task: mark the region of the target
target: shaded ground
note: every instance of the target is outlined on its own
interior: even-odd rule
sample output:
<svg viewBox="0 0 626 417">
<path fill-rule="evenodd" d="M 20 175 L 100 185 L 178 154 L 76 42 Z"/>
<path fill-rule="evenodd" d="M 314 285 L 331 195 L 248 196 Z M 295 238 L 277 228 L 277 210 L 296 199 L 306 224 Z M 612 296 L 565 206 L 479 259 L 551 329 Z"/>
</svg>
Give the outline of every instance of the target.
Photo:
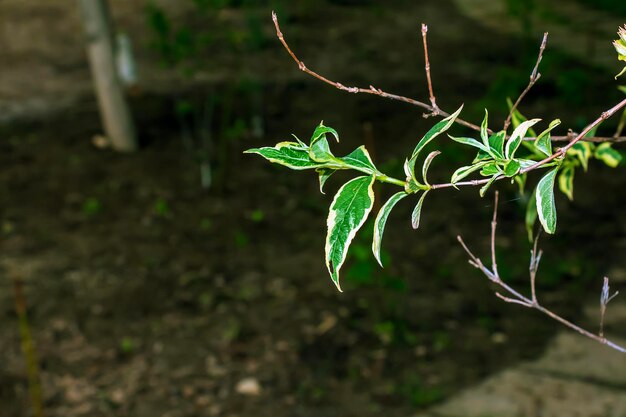
<svg viewBox="0 0 626 417">
<path fill-rule="evenodd" d="M 345 293 L 336 293 L 323 266 L 323 233 L 327 206 L 340 178 L 330 179 L 327 196 L 319 196 L 315 176 L 278 169 L 240 151 L 249 147 L 273 143 L 293 132 L 305 138 L 321 118 L 342 133 L 341 150 L 348 150 L 363 142 L 363 123 L 372 122 L 376 159 L 401 176 L 398 156 L 412 148 L 414 137 L 431 125 L 405 106 L 325 89 L 310 81 L 262 83 L 265 137 L 253 139 L 246 128 L 224 145 L 222 159 L 231 167 L 220 173 L 221 182 L 208 193 L 198 187 L 198 167 L 184 150 L 168 99 L 148 94 L 134 100 L 145 148 L 138 155 L 122 156 L 91 146 L 90 138 L 99 131 L 93 101 L 81 100 L 57 119 L 5 128 L 0 146 L 0 210 L 2 225 L 0 260 L 2 275 L 25 280 L 32 324 L 41 359 L 46 407 L 49 416 L 342 416 L 407 415 L 442 399 L 502 368 L 539 354 L 557 326 L 539 316 L 499 302 L 486 283 L 467 264 L 453 237 L 461 232 L 474 247 L 485 249 L 491 202 L 477 198 L 475 190 L 443 192 L 426 203 L 421 231 L 409 231 L 410 203 L 394 212 L 385 239 L 389 267 L 381 271 L 368 254 L 369 241 L 357 241 L 346 269 Z M 621 178 L 608 168 L 594 167 L 592 173 L 577 179 L 577 200 L 573 205 L 559 199 L 561 234 L 545 243 L 546 255 L 541 284 L 544 302 L 575 319 L 590 290 L 596 298 L 599 277 L 615 264 L 611 250 L 626 224 L 619 212 L 604 209 L 623 205 Z M 338 42 L 363 42 L 358 63 L 339 66 L 347 80 L 384 79 L 390 91 L 412 91 L 422 78 L 419 60 L 392 50 L 372 67 L 383 46 L 362 41 L 363 28 L 377 20 L 371 9 L 355 8 L 363 26 L 346 32 L 320 31 Z M 9 416 L 28 416 L 26 383 L 9 280 L 0 290 L 0 409 Z M 512 192 L 504 197 L 501 225 L 502 270 L 525 289 L 527 261 L 520 201 Z M 441 103 L 452 103 L 461 85 L 466 96 L 485 100 L 486 83 L 498 73 L 472 60 L 459 73 L 441 65 L 437 77 L 442 80 L 438 95 Z M 315 41 L 319 35 L 304 31 L 299 41 L 321 70 L 332 70 L 335 64 Z M 250 98 L 237 90 L 232 94 L 232 119 L 215 128 L 222 137 L 235 119 L 250 120 Z M 464 50 L 485 59 L 513 59 L 505 38 L 498 38 L 487 51 L 471 41 Z M 376 37 L 395 45 L 414 28 L 414 19 L 406 17 Z M 546 98 L 535 109 L 546 114 L 559 90 L 558 80 L 545 76 L 538 91 Z M 577 124 L 576 114 L 596 114 L 608 98 L 603 96 L 571 111 L 569 125 Z M 433 50 L 447 51 L 459 34 L 441 40 L 432 35 Z M 456 164 L 472 157 L 449 149 L 444 160 Z M 442 9 L 426 4 L 424 14 L 441 18 Z M 450 13 L 447 23 L 470 26 L 470 22 Z M 451 169 L 442 159 L 437 175 L 446 179 Z M 325 22 L 326 13 L 311 13 L 309 22 Z M 347 22 L 348 10 L 335 5 L 332 10 Z M 230 87 L 221 82 L 213 88 L 226 95 Z M 467 117 L 480 117 L 480 102 Z M 607 192 L 597 194 L 597 183 L 605 184 Z M 586 98 L 588 90 L 582 87 L 575 93 Z M 574 63 L 565 57 L 554 66 Z"/>
</svg>

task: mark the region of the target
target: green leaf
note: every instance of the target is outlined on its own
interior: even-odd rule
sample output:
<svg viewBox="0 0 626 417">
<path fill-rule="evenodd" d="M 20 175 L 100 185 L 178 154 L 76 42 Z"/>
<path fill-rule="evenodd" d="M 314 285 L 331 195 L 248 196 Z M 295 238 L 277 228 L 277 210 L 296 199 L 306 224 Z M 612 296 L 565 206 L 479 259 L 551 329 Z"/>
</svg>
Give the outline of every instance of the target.
<svg viewBox="0 0 626 417">
<path fill-rule="evenodd" d="M 545 231 L 550 234 L 554 234 L 556 229 L 557 217 L 554 194 L 554 185 L 558 167 L 545 174 L 544 176 L 538 183 L 535 195 L 536 195 L 536 206 L 539 219 Z"/>
<path fill-rule="evenodd" d="M 268 147 L 248 149 L 243 153 L 254 153 L 262 156 L 271 162 L 286 166 L 292 169 L 297 170 L 311 169 L 318 168 L 323 165 L 315 161 L 310 158 L 307 150 L 300 147 L 289 145 L 294 142 L 282 142 L 274 147 Z"/>
<path fill-rule="evenodd" d="M 373 173 L 377 171 L 369 154 L 367 150 L 364 146 L 360 146 L 348 155 L 339 159 L 350 167 L 354 169 L 363 171 L 364 170 L 369 173 Z"/>
<path fill-rule="evenodd" d="M 483 197 L 494 181 L 496 181 L 500 174 L 496 174 L 491 177 L 491 178 L 479 191 L 480 196 Z"/>
<path fill-rule="evenodd" d="M 343 185 L 336 194 L 331 204 L 327 221 L 327 232 L 325 248 L 326 264 L 332 280 L 340 292 L 339 271 L 345 260 L 348 248 L 357 232 L 364 223 L 372 208 L 374 201 L 374 195 L 372 186 L 375 180 L 375 175 L 354 178 Z"/>
<path fill-rule="evenodd" d="M 558 181 L 559 188 L 568 198 L 571 202 L 573 199 L 573 192 L 574 182 L 573 184 L 574 176 L 574 166 L 569 165 L 563 168 L 559 176 Z"/>
<path fill-rule="evenodd" d="M 597 146 L 594 153 L 594 158 L 601 160 L 608 166 L 614 168 L 618 166 L 621 161 L 622 157 L 620 153 L 611 147 L 611 143 L 606 142 Z"/>
<path fill-rule="evenodd" d="M 319 176 L 320 191 L 323 195 L 324 194 L 323 187 L 328 178 L 334 173 L 337 171 L 335 169 L 325 168 L 317 168 L 316 171 L 317 172 Z"/>
<path fill-rule="evenodd" d="M 382 239 L 387 219 L 391 211 L 399 201 L 409 195 L 402 191 L 393 195 L 381 208 L 375 220 L 374 227 L 374 233 L 372 245 L 372 251 L 376 259 L 382 268 L 381 251 Z"/>
<path fill-rule="evenodd" d="M 479 149 L 483 151 L 484 152 L 489 152 L 489 148 L 487 147 L 483 144 L 472 138 L 462 137 L 455 137 L 448 134 L 449 138 L 453 140 L 462 144 L 471 146 Z"/>
<path fill-rule="evenodd" d="M 488 133 L 488 111 L 489 110 L 485 109 L 485 115 L 481 124 L 480 131 L 480 133 L 482 141 L 486 148 L 489 148 Z"/>
<path fill-rule="evenodd" d="M 591 156 L 592 156 L 593 146 L 590 142 L 579 141 L 572 146 L 567 152 L 567 155 L 573 156 L 579 160 L 582 165 L 584 170 L 587 171 L 588 166 L 588 162 Z"/>
<path fill-rule="evenodd" d="M 513 132 L 511 136 L 506 143 L 505 151 L 505 155 L 506 159 L 512 159 L 521 142 L 525 136 L 530 127 L 534 125 L 542 119 L 533 119 L 521 123 Z"/>
<path fill-rule="evenodd" d="M 413 152 L 408 165 L 409 170 L 412 174 L 414 172 L 414 168 L 417 157 L 423 148 L 431 141 L 436 137 L 442 133 L 446 131 L 451 127 L 463 108 L 463 104 L 454 113 L 440 121 L 431 128 L 418 143 Z"/>
<path fill-rule="evenodd" d="M 488 161 L 482 161 L 469 166 L 463 166 L 458 169 L 452 174 L 451 181 L 453 184 L 456 183 L 470 174 L 480 169 L 490 162 Z"/>
<path fill-rule="evenodd" d="M 543 154 L 546 156 L 552 156 L 552 150 L 550 134 L 551 130 L 557 126 L 562 122 L 558 119 L 555 119 L 550 123 L 548 128 L 541 133 L 537 138 L 534 143 L 535 147 Z"/>
<path fill-rule="evenodd" d="M 419 227 L 422 207 L 426 196 L 430 190 L 426 190 L 422 195 L 418 201 L 412 213 L 411 220 L 413 229 L 417 229 Z"/>
<path fill-rule="evenodd" d="M 495 161 L 490 163 L 486 164 L 482 169 L 480 173 L 484 176 L 490 176 L 502 173 L 500 168 Z"/>
<path fill-rule="evenodd" d="M 504 159 L 504 144 L 506 136 L 506 131 L 500 131 L 490 136 L 488 140 L 490 150 L 493 155 L 497 158 Z"/>
<path fill-rule="evenodd" d="M 531 193 L 527 206 L 525 217 L 525 224 L 528 236 L 529 242 L 533 243 L 533 233 L 534 225 L 537 219 L 536 193 L 536 189 L 535 192 Z"/>
<path fill-rule="evenodd" d="M 426 185 L 429 185 L 427 178 L 427 173 L 431 163 L 434 159 L 437 156 L 442 153 L 440 151 L 436 150 L 437 151 L 432 151 L 425 159 L 424 164 L 422 168 L 422 176 L 423 180 Z"/>
<path fill-rule="evenodd" d="M 312 136 L 309 149 L 309 157 L 313 160 L 319 162 L 329 162 L 334 161 L 335 158 L 330 149 L 326 134 L 329 133 L 333 135 L 338 142 L 339 140 L 338 134 L 335 130 L 320 123 L 320 124 L 315 130 Z"/>
<path fill-rule="evenodd" d="M 505 164 L 504 168 L 504 172 L 505 176 L 509 177 L 513 177 L 514 176 L 519 172 L 520 168 L 520 164 L 518 160 L 512 159 Z"/>
<path fill-rule="evenodd" d="M 332 128 L 323 125 L 323 122 L 319 122 L 321 123 L 315 129 L 310 141 L 311 146 L 314 142 L 322 138 L 326 139 L 326 134 L 328 133 L 332 134 L 335 138 L 338 143 L 339 141 L 339 136 L 336 130 Z"/>
</svg>

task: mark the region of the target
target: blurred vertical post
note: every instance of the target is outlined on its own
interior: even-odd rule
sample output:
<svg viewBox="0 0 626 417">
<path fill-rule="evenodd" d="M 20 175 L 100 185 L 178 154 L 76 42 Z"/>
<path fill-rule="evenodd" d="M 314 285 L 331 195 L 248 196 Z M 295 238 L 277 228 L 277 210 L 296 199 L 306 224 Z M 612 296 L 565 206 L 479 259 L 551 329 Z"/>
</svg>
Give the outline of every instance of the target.
<svg viewBox="0 0 626 417">
<path fill-rule="evenodd" d="M 130 111 L 123 92 L 123 88 L 119 79 L 115 63 L 114 38 L 107 0 L 79 0 L 83 15 L 83 22 L 85 27 L 87 39 L 87 51 L 105 133 L 114 149 L 123 152 L 134 152 L 137 148 L 137 142 L 135 130 Z"/>
</svg>

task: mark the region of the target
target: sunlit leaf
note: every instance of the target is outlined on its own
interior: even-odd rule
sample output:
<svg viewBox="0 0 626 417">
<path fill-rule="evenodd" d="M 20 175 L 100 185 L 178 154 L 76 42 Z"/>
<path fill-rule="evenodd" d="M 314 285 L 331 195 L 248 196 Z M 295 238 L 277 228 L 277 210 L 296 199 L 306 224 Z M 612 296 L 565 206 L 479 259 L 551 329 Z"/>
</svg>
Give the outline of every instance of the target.
<svg viewBox="0 0 626 417">
<path fill-rule="evenodd" d="M 381 208 L 375 220 L 374 227 L 374 232 L 372 246 L 372 251 L 376 259 L 382 268 L 381 251 L 382 239 L 387 219 L 391 211 L 399 201 L 410 194 L 403 192 L 399 192 L 390 197 L 387 201 Z"/>
<path fill-rule="evenodd" d="M 425 159 L 422 169 L 422 177 L 425 184 L 427 185 L 429 184 L 427 178 L 427 173 L 431 163 L 434 159 L 437 156 L 442 153 L 440 151 L 436 150 L 437 151 L 432 151 Z"/>
<path fill-rule="evenodd" d="M 512 125 L 514 129 L 518 127 L 523 122 L 527 121 L 527 118 L 517 109 L 515 109 L 512 113 L 512 117 L 511 119 Z M 532 128 L 528 128 L 528 135 L 533 137 L 537 136 L 535 132 Z M 507 98 L 507 104 L 510 111 L 513 107 L 513 103 L 510 98 Z"/>
<path fill-rule="evenodd" d="M 426 190 L 422 195 L 418 201 L 412 213 L 411 220 L 413 229 L 417 229 L 419 227 L 422 207 L 426 196 L 430 190 Z"/>
<path fill-rule="evenodd" d="M 345 260 L 349 246 L 357 232 L 364 223 L 372 208 L 374 201 L 374 195 L 372 186 L 376 177 L 372 176 L 360 176 L 349 181 L 341 187 L 335 196 L 331 204 L 327 221 L 327 232 L 325 249 L 326 259 L 326 264 L 332 280 L 340 292 L 339 271 Z"/>
<path fill-rule="evenodd" d="M 271 162 L 286 166 L 295 170 L 314 169 L 324 165 L 311 159 L 307 149 L 302 149 L 299 145 L 297 146 L 286 145 L 287 142 L 283 142 L 274 147 L 255 148 L 247 150 L 243 153 L 254 153 L 262 156 Z"/>
<path fill-rule="evenodd" d="M 488 133 L 488 111 L 489 110 L 485 109 L 485 115 L 481 124 L 480 131 L 481 138 L 483 143 L 486 148 L 489 148 Z"/>
<path fill-rule="evenodd" d="M 552 156 L 552 150 L 550 134 L 551 130 L 557 126 L 562 122 L 558 119 L 555 119 L 550 123 L 548 128 L 541 133 L 537 138 L 534 143 L 535 147 L 543 154 L 546 156 Z"/>
<path fill-rule="evenodd" d="M 327 180 L 332 174 L 336 172 L 336 170 L 328 168 L 317 168 L 316 171 L 317 172 L 319 177 L 320 191 L 323 194 L 325 194 L 323 190 L 324 185 Z"/>
<path fill-rule="evenodd" d="M 533 119 L 521 123 L 513 132 L 511 136 L 506 143 L 505 150 L 505 155 L 506 159 L 512 159 L 521 142 L 526 135 L 529 128 L 534 125 L 540 121 L 540 119 Z"/>
<path fill-rule="evenodd" d="M 450 139 L 451 139 L 462 144 L 474 147 L 479 149 L 487 153 L 489 152 L 489 148 L 482 143 L 472 138 L 462 137 L 456 137 L 449 135 Z"/>
<path fill-rule="evenodd" d="M 364 146 L 360 146 L 348 155 L 342 158 L 338 158 L 350 167 L 359 170 L 365 170 L 371 173 L 376 172 L 376 168 L 367 150 Z"/>
<path fill-rule="evenodd" d="M 466 166 L 461 167 L 455 171 L 452 175 L 451 180 L 452 183 L 456 183 L 470 174 L 480 169 L 490 162 L 484 160 L 483 162 L 479 162 L 472 165 Z"/>
<path fill-rule="evenodd" d="M 518 160 L 512 159 L 505 164 L 503 172 L 504 172 L 505 176 L 510 177 L 512 177 L 518 173 L 520 169 L 520 164 Z"/>
<path fill-rule="evenodd" d="M 483 166 L 483 167 L 480 173 L 484 176 L 490 176 L 501 173 L 501 170 L 499 166 L 495 162 L 491 162 Z"/>
<path fill-rule="evenodd" d="M 335 130 L 320 123 L 320 124 L 315 130 L 312 136 L 309 149 L 309 157 L 313 160 L 319 162 L 329 162 L 334 160 L 334 156 L 330 150 L 326 134 L 329 133 L 333 135 L 338 142 L 339 140 L 338 134 Z"/>
<path fill-rule="evenodd" d="M 500 175 L 501 174 L 495 174 L 490 179 L 479 191 L 480 196 L 483 197 L 485 197 L 484 196 L 493 183 L 493 182 L 497 180 Z"/>
<path fill-rule="evenodd" d="M 411 173 L 415 172 L 414 171 L 415 163 L 418 156 L 422 149 L 431 141 L 439 135 L 443 133 L 449 129 L 453 124 L 463 108 L 463 104 L 456 111 L 433 126 L 423 137 L 418 143 L 414 150 L 413 149 L 412 155 L 409 161 L 408 167 Z"/>
<path fill-rule="evenodd" d="M 536 206 L 539 219 L 545 231 L 550 234 L 554 234 L 557 222 L 557 215 L 554 194 L 554 185 L 558 167 L 548 172 L 538 183 L 535 195 L 536 199 Z"/>
<path fill-rule="evenodd" d="M 500 159 L 504 159 L 504 144 L 506 136 L 506 131 L 501 131 L 491 135 L 488 139 L 489 147 L 491 151 L 491 154 Z"/>
</svg>

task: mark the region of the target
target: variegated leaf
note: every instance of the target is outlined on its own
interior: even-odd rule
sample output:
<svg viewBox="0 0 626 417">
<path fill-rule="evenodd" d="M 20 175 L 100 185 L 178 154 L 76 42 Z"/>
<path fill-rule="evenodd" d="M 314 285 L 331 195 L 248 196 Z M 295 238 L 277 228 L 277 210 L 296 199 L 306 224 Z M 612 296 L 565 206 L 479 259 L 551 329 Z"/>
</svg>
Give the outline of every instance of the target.
<svg viewBox="0 0 626 417">
<path fill-rule="evenodd" d="M 390 197 L 387 201 L 381 208 L 375 220 L 374 227 L 374 232 L 372 246 L 372 251 L 376 259 L 382 268 L 381 251 L 382 239 L 387 219 L 392 210 L 399 201 L 410 194 L 403 192 L 399 192 Z"/>
</svg>

